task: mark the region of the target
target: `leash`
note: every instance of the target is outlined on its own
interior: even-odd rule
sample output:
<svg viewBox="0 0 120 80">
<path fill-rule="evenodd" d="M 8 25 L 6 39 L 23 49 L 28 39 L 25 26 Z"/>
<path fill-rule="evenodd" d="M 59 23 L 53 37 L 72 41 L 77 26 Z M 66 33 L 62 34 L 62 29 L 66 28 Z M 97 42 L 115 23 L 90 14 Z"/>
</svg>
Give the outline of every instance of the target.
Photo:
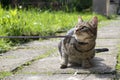
<svg viewBox="0 0 120 80">
<path fill-rule="evenodd" d="M 67 35 L 65 36 L 0 36 L 0 39 L 29 39 L 42 38 L 69 38 L 74 36 Z M 100 49 L 95 49 L 96 53 L 105 52 L 110 50 L 107 48 L 102 48 Z"/>
<path fill-rule="evenodd" d="M 8 39 L 6 38 L 14 39 L 18 39 L 16 38 L 21 39 L 29 39 L 42 38 L 60 38 L 73 37 L 71 36 L 0 36 L 0 38 Z"/>
</svg>

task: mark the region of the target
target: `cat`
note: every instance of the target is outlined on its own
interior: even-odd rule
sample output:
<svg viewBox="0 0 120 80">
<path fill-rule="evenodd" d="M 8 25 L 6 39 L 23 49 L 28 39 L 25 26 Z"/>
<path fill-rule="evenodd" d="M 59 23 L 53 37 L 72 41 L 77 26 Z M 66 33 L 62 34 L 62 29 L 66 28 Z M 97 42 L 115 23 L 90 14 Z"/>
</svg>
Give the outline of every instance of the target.
<svg viewBox="0 0 120 80">
<path fill-rule="evenodd" d="M 91 21 L 83 21 L 83 20 L 79 15 L 78 20 L 78 22 L 75 27 L 68 31 L 68 33 L 66 35 L 69 37 L 66 37 L 60 41 L 59 45 L 58 46 L 61 57 L 61 64 L 60 68 L 65 69 L 63 68 L 67 68 L 68 64 L 68 63 L 73 64 L 78 64 L 82 66 L 84 68 L 88 68 L 92 67 L 91 59 L 94 58 L 95 54 L 95 49 L 97 34 L 98 19 L 95 15 Z"/>
</svg>

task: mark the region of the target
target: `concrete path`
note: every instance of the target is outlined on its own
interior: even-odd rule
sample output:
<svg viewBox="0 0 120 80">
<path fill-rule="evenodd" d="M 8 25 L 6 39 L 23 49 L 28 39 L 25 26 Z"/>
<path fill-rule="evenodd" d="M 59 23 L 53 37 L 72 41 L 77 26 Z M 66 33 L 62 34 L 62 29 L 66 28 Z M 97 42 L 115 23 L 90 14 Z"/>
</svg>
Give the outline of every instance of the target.
<svg viewBox="0 0 120 80">
<path fill-rule="evenodd" d="M 49 40 L 41 41 L 37 41 L 31 42 L 19 47 L 15 50 L 13 52 L 13 50 L 6 53 L 1 56 L 0 57 L 0 71 L 9 71 L 13 72 L 17 69 L 16 68 L 22 67 L 22 69 L 17 70 L 15 74 L 0 80 L 113 80 L 113 79 L 117 80 L 116 77 L 116 71 L 115 67 L 116 67 L 117 60 L 118 46 L 120 42 L 120 20 L 113 20 L 109 25 L 105 26 L 98 30 L 98 36 L 97 41 L 96 48 L 108 48 L 109 50 L 109 52 L 104 52 L 96 54 L 95 58 L 91 61 L 95 64 L 94 65 L 92 68 L 88 69 L 83 69 L 80 67 L 70 66 L 66 69 L 60 69 L 60 57 L 58 53 L 57 46 L 57 45 L 60 40 L 61 39 Z M 29 62 L 31 64 L 23 65 L 24 64 L 25 64 Z M 50 57 L 46 57 L 46 55 L 48 56 Z"/>
</svg>

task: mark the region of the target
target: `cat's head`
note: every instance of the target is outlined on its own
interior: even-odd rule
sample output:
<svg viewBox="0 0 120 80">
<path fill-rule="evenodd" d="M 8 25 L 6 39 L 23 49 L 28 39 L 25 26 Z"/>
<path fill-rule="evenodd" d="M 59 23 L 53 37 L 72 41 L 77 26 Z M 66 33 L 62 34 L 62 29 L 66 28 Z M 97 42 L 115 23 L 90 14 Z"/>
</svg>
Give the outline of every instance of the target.
<svg viewBox="0 0 120 80">
<path fill-rule="evenodd" d="M 93 18 L 91 21 L 86 21 L 88 22 L 83 21 L 81 17 L 78 17 L 78 22 L 76 26 L 75 25 L 74 35 L 77 41 L 83 42 L 87 42 L 88 43 L 92 41 L 95 41 L 97 36 L 97 27 L 98 23 L 98 19 L 96 16 L 94 17 Z"/>
</svg>

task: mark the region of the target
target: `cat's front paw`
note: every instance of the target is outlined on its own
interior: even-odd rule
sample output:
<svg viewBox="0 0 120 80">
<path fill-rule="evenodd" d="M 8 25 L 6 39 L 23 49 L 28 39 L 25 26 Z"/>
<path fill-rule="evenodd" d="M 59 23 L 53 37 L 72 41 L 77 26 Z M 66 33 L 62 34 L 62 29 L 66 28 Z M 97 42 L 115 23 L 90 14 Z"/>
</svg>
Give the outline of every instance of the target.
<svg viewBox="0 0 120 80">
<path fill-rule="evenodd" d="M 67 65 L 61 65 L 60 68 L 63 69 L 67 68 Z"/>
</svg>

